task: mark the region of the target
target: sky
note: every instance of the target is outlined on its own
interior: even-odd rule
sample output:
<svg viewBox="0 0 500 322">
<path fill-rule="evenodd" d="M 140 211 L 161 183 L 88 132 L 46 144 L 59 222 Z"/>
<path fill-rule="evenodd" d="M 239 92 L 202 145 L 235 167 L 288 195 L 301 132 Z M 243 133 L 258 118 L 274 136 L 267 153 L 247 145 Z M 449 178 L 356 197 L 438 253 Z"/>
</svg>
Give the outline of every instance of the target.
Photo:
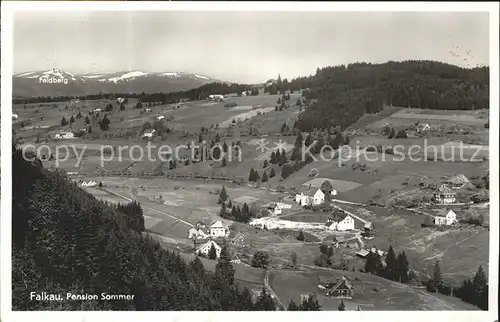
<svg viewBox="0 0 500 322">
<path fill-rule="evenodd" d="M 16 12 L 14 27 L 14 69 L 15 73 L 55 68 L 78 74 L 138 70 L 146 72 L 189 72 L 223 80 L 244 83 L 264 82 L 281 74 L 283 79 L 314 74 L 317 67 L 362 62 L 382 63 L 391 60 L 397 61 L 413 59 L 435 60 L 466 67 L 480 64 L 489 65 L 489 32 L 488 13 L 448 12 L 245 12 L 163 12 L 129 11 L 109 12 L 74 11 L 70 12 Z"/>
</svg>

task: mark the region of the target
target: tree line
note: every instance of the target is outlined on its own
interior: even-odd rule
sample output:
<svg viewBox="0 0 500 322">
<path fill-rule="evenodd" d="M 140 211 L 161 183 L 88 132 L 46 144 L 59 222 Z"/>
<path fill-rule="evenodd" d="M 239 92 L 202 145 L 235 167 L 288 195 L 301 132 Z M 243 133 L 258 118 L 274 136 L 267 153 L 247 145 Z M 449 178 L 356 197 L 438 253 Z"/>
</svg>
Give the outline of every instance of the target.
<svg viewBox="0 0 500 322">
<path fill-rule="evenodd" d="M 426 287 L 429 292 L 441 293 L 447 295 L 451 295 L 459 298 L 465 302 L 472 304 L 483 310 L 488 310 L 488 280 L 485 272 L 480 265 L 473 277 L 463 281 L 461 286 L 455 289 L 444 281 L 439 263 L 438 261 L 435 261 L 433 276 L 425 283 Z"/>
<path fill-rule="evenodd" d="M 343 129 L 348 127 L 365 114 L 373 114 L 381 111 L 385 105 L 389 105 L 418 108 L 456 110 L 465 110 L 489 108 L 489 67 L 482 67 L 467 69 L 443 63 L 429 61 L 405 61 L 380 64 L 357 63 L 353 64 L 327 67 L 317 70 L 315 75 L 295 79 L 290 82 L 290 88 L 309 88 L 302 94 L 308 99 L 317 99 L 317 103 L 310 108 L 306 109 L 297 122 L 297 126 L 304 131 L 309 131 L 315 128 L 329 128 L 333 126 L 339 126 Z"/>
<path fill-rule="evenodd" d="M 212 83 L 206 84 L 190 90 L 167 93 L 159 92 L 161 93 L 102 93 L 79 96 L 56 96 L 52 97 L 48 96 L 25 98 L 13 98 L 13 104 L 45 103 L 54 102 L 60 102 L 69 101 L 73 99 L 86 100 L 90 100 L 109 99 L 114 100 L 118 97 L 127 98 L 137 98 L 144 103 L 154 103 L 169 104 L 187 100 L 195 100 L 206 99 L 209 95 L 216 94 L 225 95 L 225 94 L 245 92 L 252 89 L 251 85 L 238 84 L 234 83 L 229 84 L 221 82 L 216 82 Z"/>
</svg>

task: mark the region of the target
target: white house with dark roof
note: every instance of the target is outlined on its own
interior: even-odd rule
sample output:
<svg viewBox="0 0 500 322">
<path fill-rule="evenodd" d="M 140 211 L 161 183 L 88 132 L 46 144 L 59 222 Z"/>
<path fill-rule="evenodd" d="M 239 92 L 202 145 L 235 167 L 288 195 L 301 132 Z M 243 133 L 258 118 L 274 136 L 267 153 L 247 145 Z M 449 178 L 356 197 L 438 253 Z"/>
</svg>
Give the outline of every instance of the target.
<svg viewBox="0 0 500 322">
<path fill-rule="evenodd" d="M 350 230 L 354 230 L 354 219 L 346 213 L 344 212 L 334 211 L 329 217 L 328 219 L 330 223 L 329 228 L 331 230 L 343 231 Z"/>
<path fill-rule="evenodd" d="M 455 212 L 453 210 L 449 209 L 442 209 L 438 214 L 434 216 L 434 224 L 437 225 L 452 225 L 456 223 L 457 221 L 457 216 Z"/>
<path fill-rule="evenodd" d="M 441 185 L 438 189 L 434 194 L 434 200 L 438 203 L 448 204 L 453 203 L 456 201 L 456 193 L 451 189 L 445 185 Z"/>
<path fill-rule="evenodd" d="M 208 256 L 209 253 L 212 246 L 213 245 L 216 251 L 217 258 L 219 257 L 221 252 L 221 248 L 216 242 L 212 240 L 208 240 L 207 242 L 202 245 L 196 250 L 196 254 Z"/>
<path fill-rule="evenodd" d="M 229 231 L 228 227 L 223 222 L 219 220 L 220 221 L 217 221 L 210 226 L 210 236 L 215 237 L 213 238 L 221 237 L 225 237 L 228 235 Z"/>
<path fill-rule="evenodd" d="M 199 229 L 192 227 L 188 232 L 188 238 L 191 239 L 195 239 L 193 238 L 200 239 L 205 239 L 209 237 L 209 236 L 210 235 L 201 228 L 197 228 Z"/>
<path fill-rule="evenodd" d="M 308 189 L 303 191 L 302 190 L 300 194 L 296 194 L 295 198 L 295 202 L 303 206 L 307 205 L 312 206 L 321 205 L 325 200 L 325 194 L 319 189 L 310 188 Z"/>
</svg>

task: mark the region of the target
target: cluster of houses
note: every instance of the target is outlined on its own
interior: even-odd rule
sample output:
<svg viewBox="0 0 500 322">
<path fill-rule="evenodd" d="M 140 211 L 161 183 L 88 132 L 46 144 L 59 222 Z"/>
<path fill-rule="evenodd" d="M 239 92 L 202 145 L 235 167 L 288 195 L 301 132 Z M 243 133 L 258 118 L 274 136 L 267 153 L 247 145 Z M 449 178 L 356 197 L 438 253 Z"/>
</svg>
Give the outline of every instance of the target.
<svg viewBox="0 0 500 322">
<path fill-rule="evenodd" d="M 473 187 L 473 186 L 466 176 L 462 174 L 454 176 L 450 178 L 438 188 L 434 194 L 434 201 L 439 204 L 451 204 L 456 202 L 456 194 L 455 190 L 466 188 Z"/>
<path fill-rule="evenodd" d="M 295 195 L 295 202 L 302 206 L 317 206 L 323 204 L 325 201 L 326 194 L 320 189 L 317 189 L 309 187 L 308 189 L 304 190 L 299 193 Z M 337 195 L 337 192 L 334 188 L 331 192 L 332 197 L 333 196 Z"/>
<path fill-rule="evenodd" d="M 227 225 L 220 221 L 216 221 L 207 227 L 204 222 L 198 221 L 195 226 L 188 231 L 188 238 L 195 241 L 200 240 L 205 241 L 202 245 L 196 248 L 195 253 L 199 255 L 203 255 L 208 256 L 209 252 L 213 245 L 215 249 L 218 258 L 220 256 L 220 252 L 222 248 L 217 244 L 216 240 L 224 239 L 230 236 L 230 231 Z M 234 236 L 230 240 L 231 243 L 241 247 L 245 245 L 245 239 L 243 234 L 240 232 Z"/>
</svg>

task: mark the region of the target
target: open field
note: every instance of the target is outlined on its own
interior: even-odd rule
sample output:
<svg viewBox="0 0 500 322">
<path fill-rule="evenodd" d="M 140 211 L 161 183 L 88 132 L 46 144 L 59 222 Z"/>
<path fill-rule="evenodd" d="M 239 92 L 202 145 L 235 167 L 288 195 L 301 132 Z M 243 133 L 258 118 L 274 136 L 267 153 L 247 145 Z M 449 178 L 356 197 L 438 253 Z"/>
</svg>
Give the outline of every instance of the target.
<svg viewBox="0 0 500 322">
<path fill-rule="evenodd" d="M 304 183 L 303 186 L 307 186 L 308 187 L 310 186 L 314 188 L 320 188 L 322 184 L 325 180 L 327 180 L 331 182 L 333 187 L 338 191 L 336 192 L 345 192 L 356 188 L 362 185 L 360 184 L 355 182 L 343 180 L 338 180 L 326 178 L 315 178 L 311 180 Z"/>
<path fill-rule="evenodd" d="M 485 127 L 484 125 L 487 121 L 487 111 L 481 110 L 469 110 L 465 111 L 461 110 L 429 110 L 413 108 L 402 108 L 387 117 L 370 124 L 367 128 L 374 129 L 379 129 L 384 127 L 387 123 L 391 126 L 396 127 L 410 124 L 418 121 L 428 123 L 431 125 L 448 125 L 459 124 L 469 126 Z"/>
<path fill-rule="evenodd" d="M 489 245 L 488 247 L 489 232 L 486 228 L 474 226 L 462 225 L 441 231 L 429 228 L 422 228 L 421 225 L 426 217 L 406 210 L 368 207 L 377 216 L 371 219 L 375 226 L 375 238 L 367 242 L 386 251 L 391 244 L 396 252 L 405 250 L 410 263 L 410 268 L 420 272 L 423 278 L 432 274 L 435 261 L 439 259 L 442 275 L 449 281 L 456 285 L 461 283 L 463 279 L 472 277 L 480 264 L 487 272 Z M 460 219 L 462 210 L 455 210 Z"/>
<path fill-rule="evenodd" d="M 271 271 L 270 284 L 283 302 L 287 305 L 292 300 L 300 302 L 300 295 L 308 295 L 313 292 L 317 293 L 319 302 L 323 310 L 337 310 L 340 301 L 325 296 L 323 292 L 317 285 L 324 281 L 334 281 L 341 276 L 345 276 L 350 279 L 356 293 L 352 300 L 343 300 L 347 310 L 354 310 L 358 305 L 364 310 L 435 310 L 477 310 L 474 306 L 467 304 L 456 298 L 442 295 L 429 293 L 424 290 L 415 288 L 370 275 L 354 272 L 323 270 L 317 270 L 305 272 L 290 270 Z"/>
</svg>

